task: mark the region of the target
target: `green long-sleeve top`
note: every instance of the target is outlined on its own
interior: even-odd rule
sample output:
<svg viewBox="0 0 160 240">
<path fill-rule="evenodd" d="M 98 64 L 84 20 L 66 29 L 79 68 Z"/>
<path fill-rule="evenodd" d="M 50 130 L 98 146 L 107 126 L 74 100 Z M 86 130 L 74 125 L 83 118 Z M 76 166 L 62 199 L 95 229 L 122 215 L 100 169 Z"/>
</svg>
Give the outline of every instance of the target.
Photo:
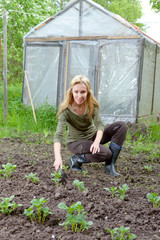
<svg viewBox="0 0 160 240">
<path fill-rule="evenodd" d="M 87 110 L 84 115 L 80 115 L 76 114 L 70 107 L 66 109 L 59 115 L 57 128 L 54 137 L 54 143 L 57 142 L 62 143 L 63 141 L 63 137 L 66 125 L 68 126 L 67 135 L 67 143 L 72 142 L 79 140 L 86 139 L 91 139 L 97 130 L 104 130 L 104 125 L 101 119 L 99 111 L 99 108 L 97 107 L 94 108 L 94 112 L 92 118 L 92 124 L 89 118 L 89 114 Z"/>
</svg>

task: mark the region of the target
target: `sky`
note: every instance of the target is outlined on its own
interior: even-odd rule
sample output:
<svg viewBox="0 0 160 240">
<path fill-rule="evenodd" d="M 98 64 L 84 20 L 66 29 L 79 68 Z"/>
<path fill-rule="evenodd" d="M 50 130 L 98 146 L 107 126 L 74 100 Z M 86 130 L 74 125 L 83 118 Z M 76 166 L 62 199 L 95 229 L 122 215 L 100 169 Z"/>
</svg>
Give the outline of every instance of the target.
<svg viewBox="0 0 160 240">
<path fill-rule="evenodd" d="M 149 0 L 141 0 L 143 9 L 144 16 L 140 19 L 140 22 L 144 23 L 148 27 L 146 31 L 147 34 L 154 39 L 159 42 L 160 42 L 160 13 L 155 13 L 154 10 L 151 10 L 151 5 L 149 5 Z"/>
</svg>

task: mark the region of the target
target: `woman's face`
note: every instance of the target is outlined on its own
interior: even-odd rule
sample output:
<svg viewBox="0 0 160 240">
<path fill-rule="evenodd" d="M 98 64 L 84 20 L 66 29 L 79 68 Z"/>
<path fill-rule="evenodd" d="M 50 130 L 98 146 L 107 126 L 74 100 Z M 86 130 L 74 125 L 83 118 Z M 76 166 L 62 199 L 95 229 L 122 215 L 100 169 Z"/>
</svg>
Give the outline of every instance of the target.
<svg viewBox="0 0 160 240">
<path fill-rule="evenodd" d="M 87 88 L 85 84 L 83 83 L 78 83 L 74 85 L 72 89 L 73 98 L 75 103 L 79 105 L 83 104 L 83 102 L 84 104 L 87 98 Z"/>
</svg>

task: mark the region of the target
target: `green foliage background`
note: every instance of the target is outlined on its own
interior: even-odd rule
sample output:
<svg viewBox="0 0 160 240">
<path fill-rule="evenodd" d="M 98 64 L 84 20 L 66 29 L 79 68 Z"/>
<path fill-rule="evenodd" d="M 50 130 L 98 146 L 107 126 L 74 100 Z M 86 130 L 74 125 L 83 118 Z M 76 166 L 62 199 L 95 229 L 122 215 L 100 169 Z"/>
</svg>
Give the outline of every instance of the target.
<svg viewBox="0 0 160 240">
<path fill-rule="evenodd" d="M 3 39 L 3 12 L 5 8 L 7 11 L 7 43 L 8 51 L 7 49 L 8 59 L 8 81 L 15 81 L 22 82 L 23 76 L 23 38 L 27 32 L 28 32 L 34 27 L 41 22 L 52 16 L 57 12 L 63 9 L 66 4 L 69 0 L 47 0 L 43 1 L 39 0 L 31 0 L 27 1 L 21 0 L 0 0 L 0 34 Z M 94 1 L 111 11 L 115 13 L 120 15 L 128 21 L 132 23 L 136 24 L 138 20 L 142 15 L 142 8 L 139 0 L 96 0 Z M 2 45 L 3 47 L 3 40 Z"/>
<path fill-rule="evenodd" d="M 154 11 L 158 13 L 160 12 L 160 1 L 158 0 L 150 0 L 150 4 L 152 5 L 152 9 L 156 10 Z"/>
</svg>

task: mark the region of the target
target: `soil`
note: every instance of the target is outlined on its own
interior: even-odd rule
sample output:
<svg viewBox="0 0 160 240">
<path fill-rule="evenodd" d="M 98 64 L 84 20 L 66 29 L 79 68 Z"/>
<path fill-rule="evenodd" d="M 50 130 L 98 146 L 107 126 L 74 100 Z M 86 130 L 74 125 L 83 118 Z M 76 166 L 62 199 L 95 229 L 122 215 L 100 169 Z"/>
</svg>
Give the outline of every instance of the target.
<svg viewBox="0 0 160 240">
<path fill-rule="evenodd" d="M 0 169 L 2 169 L 2 164 L 9 162 L 17 166 L 16 171 L 12 173 L 10 177 L 5 179 L 0 178 L 0 197 L 9 197 L 14 194 L 14 201 L 18 204 L 22 204 L 23 206 L 18 207 L 9 215 L 0 214 L 0 240 L 59 240 L 111 240 L 110 234 L 105 228 L 113 229 L 122 226 L 129 227 L 131 233 L 136 235 L 138 240 L 156 240 L 160 239 L 160 208 L 153 208 L 153 204 L 147 200 L 147 193 L 157 192 L 160 195 L 160 163 L 158 158 L 153 160 L 151 174 L 143 166 L 152 164 L 146 160 L 149 158 L 144 154 L 132 155 L 130 147 L 125 144 L 121 152 L 116 166 L 117 171 L 121 173 L 120 177 L 109 176 L 103 172 L 103 164 L 84 164 L 83 169 L 89 172 L 84 177 L 82 173 L 68 169 L 66 182 L 57 187 L 51 176 L 54 171 L 53 164 L 54 159 L 53 154 L 53 148 L 52 144 L 45 144 L 33 138 L 23 142 L 20 138 L 14 139 L 6 138 L 0 140 Z M 82 232 L 72 232 L 69 228 L 67 232 L 59 223 L 63 223 L 66 218 L 66 212 L 58 208 L 58 204 L 63 201 L 68 207 L 79 200 L 87 213 L 86 221 L 93 221 L 92 227 Z M 31 207 L 31 200 L 35 198 L 43 198 L 48 199 L 47 205 L 53 213 L 47 217 L 44 223 L 38 223 L 38 221 L 31 222 L 29 217 L 24 215 L 24 209 Z M 130 187 L 124 200 L 121 200 L 117 197 L 112 198 L 110 193 L 103 188 L 119 187 L 126 184 Z M 37 173 L 41 183 L 36 184 L 28 181 L 25 175 L 32 173 Z M 88 190 L 81 192 L 72 184 L 75 179 L 85 182 L 85 186 Z M 69 159 L 72 154 L 63 146 L 62 151 L 65 166 L 69 165 Z M 137 125 L 129 125 L 133 132 L 137 129 Z M 145 132 L 145 128 L 140 129 Z M 136 134 L 132 134 L 133 138 Z"/>
</svg>

